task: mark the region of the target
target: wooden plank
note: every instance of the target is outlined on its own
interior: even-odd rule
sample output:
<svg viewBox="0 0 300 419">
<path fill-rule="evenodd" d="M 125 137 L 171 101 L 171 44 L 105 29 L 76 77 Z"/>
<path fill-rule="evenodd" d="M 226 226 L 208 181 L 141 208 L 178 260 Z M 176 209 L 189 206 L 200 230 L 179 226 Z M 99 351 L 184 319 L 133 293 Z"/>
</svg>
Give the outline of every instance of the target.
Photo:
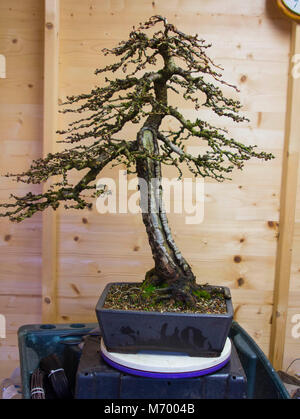
<svg viewBox="0 0 300 419">
<path fill-rule="evenodd" d="M 16 0 L 0 1 L 0 53 L 6 56 L 6 79 L 0 79 L 0 166 L 1 170 L 0 187 L 0 202 L 9 202 L 10 192 L 22 196 L 31 190 L 36 192 L 41 191 L 40 185 L 31 186 L 16 182 L 2 176 L 6 173 L 20 173 L 28 169 L 33 159 L 41 158 L 42 142 L 42 101 L 43 93 L 42 89 L 43 73 L 43 21 L 44 11 L 43 2 L 36 0 L 27 0 L 23 2 Z M 6 339 L 0 339 L 0 381 L 10 375 L 19 363 L 17 335 L 18 328 L 23 324 L 41 323 L 41 215 L 36 215 L 31 219 L 19 224 L 11 222 L 7 219 L 1 218 L 0 225 L 0 313 L 6 317 Z"/>
<path fill-rule="evenodd" d="M 43 151 L 44 156 L 55 151 L 55 141 L 57 126 L 58 81 L 59 37 L 59 0 L 45 0 L 45 21 L 44 76 L 44 122 Z M 56 299 L 57 287 L 57 258 L 56 221 L 56 213 L 50 209 L 43 213 L 42 253 L 43 262 L 42 269 L 42 293 L 43 297 L 42 316 L 43 322 L 55 322 L 57 317 L 57 303 Z M 52 181 L 48 181 L 44 186 L 44 190 L 48 189 Z"/>
<path fill-rule="evenodd" d="M 284 348 L 286 336 L 286 325 L 288 306 L 292 251 L 293 243 L 295 214 L 299 157 L 300 136 L 299 131 L 299 118 L 298 113 L 300 105 L 300 78 L 293 77 L 293 64 L 291 59 L 289 76 L 287 103 L 286 124 L 285 141 L 283 153 L 282 179 L 281 188 L 279 231 L 279 238 L 277 252 L 274 291 L 274 302 L 272 316 L 272 322 L 269 357 L 275 369 L 281 369 L 283 364 Z M 291 48 L 291 58 L 295 55 L 300 53 L 300 27 L 295 22 L 292 27 Z"/>
<path fill-rule="evenodd" d="M 23 105 L 34 105 L 42 103 L 42 93 L 43 82 L 42 78 L 43 66 L 42 48 L 43 46 L 43 19 L 44 11 L 43 2 L 36 0 L 27 0 L 25 3 L 18 0 L 11 0 L 8 2 L 4 1 L 0 1 L 0 53 L 6 56 L 6 79 L 1 81 L 1 88 L 0 103 L 6 106 L 9 105 L 13 108 L 16 104 Z"/>
</svg>

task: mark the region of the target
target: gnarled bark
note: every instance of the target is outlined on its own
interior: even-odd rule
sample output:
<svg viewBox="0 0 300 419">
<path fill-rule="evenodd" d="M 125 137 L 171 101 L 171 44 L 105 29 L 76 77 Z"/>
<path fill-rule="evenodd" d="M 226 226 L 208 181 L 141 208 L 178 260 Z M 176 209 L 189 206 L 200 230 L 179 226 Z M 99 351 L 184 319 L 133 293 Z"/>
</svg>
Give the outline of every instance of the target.
<svg viewBox="0 0 300 419">
<path fill-rule="evenodd" d="M 195 301 L 192 291 L 197 288 L 195 277 L 189 265 L 182 255 L 175 243 L 171 233 L 166 214 L 163 205 L 163 193 L 161 181 L 161 165 L 159 160 L 148 158 L 138 160 L 137 167 L 137 172 L 139 179 L 146 181 L 140 184 L 142 216 L 146 228 L 153 257 L 156 266 L 146 274 L 145 282 L 158 286 L 164 285 L 163 290 L 166 298 L 172 297 L 178 300 L 184 301 L 186 304 L 193 305 Z M 139 147 L 146 149 L 149 154 L 159 156 L 159 149 L 157 141 L 157 134 L 154 128 L 149 126 L 144 126 L 140 131 L 137 139 Z M 144 185 L 148 186 L 144 191 Z M 160 298 L 164 298 L 161 294 Z"/>
</svg>

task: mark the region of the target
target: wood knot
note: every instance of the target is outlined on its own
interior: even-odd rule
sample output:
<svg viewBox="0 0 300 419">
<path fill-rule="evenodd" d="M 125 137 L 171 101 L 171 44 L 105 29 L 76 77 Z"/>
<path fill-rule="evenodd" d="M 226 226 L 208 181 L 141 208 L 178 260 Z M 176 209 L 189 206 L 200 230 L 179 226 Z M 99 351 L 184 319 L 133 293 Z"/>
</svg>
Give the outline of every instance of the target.
<svg viewBox="0 0 300 419">
<path fill-rule="evenodd" d="M 51 30 L 51 28 L 52 30 L 54 26 L 52 22 L 47 22 L 45 25 L 47 29 Z"/>
<path fill-rule="evenodd" d="M 67 321 L 69 321 L 69 316 L 67 316 L 63 315 L 62 317 L 61 315 L 62 320 Z"/>
<path fill-rule="evenodd" d="M 262 120 L 262 112 L 258 112 L 257 126 L 260 127 Z"/>
<path fill-rule="evenodd" d="M 279 227 L 279 223 L 277 222 L 272 221 L 268 221 L 267 224 L 269 228 L 273 229 L 277 229 Z"/>
<path fill-rule="evenodd" d="M 245 282 L 245 280 L 241 277 L 237 279 L 237 283 L 239 287 L 243 286 Z"/>
<path fill-rule="evenodd" d="M 80 295 L 80 292 L 78 288 L 75 284 L 71 283 L 70 285 L 71 287 L 77 295 Z"/>
<path fill-rule="evenodd" d="M 10 241 L 12 236 L 10 234 L 6 234 L 4 237 L 4 241 L 8 242 L 9 241 Z"/>
<path fill-rule="evenodd" d="M 233 259 L 235 263 L 240 263 L 242 260 L 241 256 L 237 255 L 236 256 L 235 255 Z"/>
</svg>

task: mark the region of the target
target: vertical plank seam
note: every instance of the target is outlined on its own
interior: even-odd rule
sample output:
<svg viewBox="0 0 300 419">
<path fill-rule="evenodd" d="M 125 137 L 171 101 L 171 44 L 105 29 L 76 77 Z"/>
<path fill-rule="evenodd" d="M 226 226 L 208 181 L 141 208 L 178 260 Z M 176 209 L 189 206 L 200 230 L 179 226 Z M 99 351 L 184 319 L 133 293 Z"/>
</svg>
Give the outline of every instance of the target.
<svg viewBox="0 0 300 419">
<path fill-rule="evenodd" d="M 280 209 L 279 238 L 277 248 L 273 302 L 272 321 L 270 341 L 269 357 L 275 369 L 282 369 L 286 331 L 290 279 L 292 256 L 293 234 L 294 230 L 298 172 L 299 160 L 299 147 L 300 139 L 296 127 L 296 104 L 300 97 L 300 78 L 298 81 L 293 74 L 292 64 L 294 55 L 300 52 L 300 28 L 297 24 L 293 22 L 291 38 L 290 58 L 286 114 L 285 141 L 283 151 L 282 176 L 280 198 Z"/>
<path fill-rule="evenodd" d="M 43 106 L 44 110 L 43 119 L 44 124 L 43 129 L 43 152 L 44 158 L 47 154 L 55 152 L 55 139 L 57 127 L 58 78 L 59 36 L 59 0 L 45 0 L 45 12 L 44 33 L 45 37 L 44 46 L 44 93 Z M 42 250 L 42 321 L 48 323 L 57 321 L 57 244 L 56 225 L 57 219 L 56 214 L 50 207 L 43 215 Z M 54 180 L 50 180 L 44 185 L 43 190 L 46 191 Z"/>
</svg>

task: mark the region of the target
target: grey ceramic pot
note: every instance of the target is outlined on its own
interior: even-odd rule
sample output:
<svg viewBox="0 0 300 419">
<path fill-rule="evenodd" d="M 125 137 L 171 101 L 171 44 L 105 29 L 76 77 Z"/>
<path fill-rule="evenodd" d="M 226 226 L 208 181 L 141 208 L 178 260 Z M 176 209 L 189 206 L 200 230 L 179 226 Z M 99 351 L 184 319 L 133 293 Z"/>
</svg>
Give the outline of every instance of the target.
<svg viewBox="0 0 300 419">
<path fill-rule="evenodd" d="M 111 352 L 128 353 L 136 353 L 140 351 L 151 351 L 176 352 L 185 353 L 190 356 L 205 357 L 216 357 L 220 355 L 222 351 L 231 326 L 233 315 L 233 309 L 231 297 L 226 300 L 227 308 L 227 314 L 206 314 L 158 312 L 122 310 L 107 309 L 103 308 L 107 294 L 111 286 L 124 283 L 119 282 L 107 284 L 96 306 L 96 313 L 103 339 L 107 350 Z M 229 289 L 225 287 L 219 287 L 227 289 L 227 295 L 231 295 Z"/>
</svg>

